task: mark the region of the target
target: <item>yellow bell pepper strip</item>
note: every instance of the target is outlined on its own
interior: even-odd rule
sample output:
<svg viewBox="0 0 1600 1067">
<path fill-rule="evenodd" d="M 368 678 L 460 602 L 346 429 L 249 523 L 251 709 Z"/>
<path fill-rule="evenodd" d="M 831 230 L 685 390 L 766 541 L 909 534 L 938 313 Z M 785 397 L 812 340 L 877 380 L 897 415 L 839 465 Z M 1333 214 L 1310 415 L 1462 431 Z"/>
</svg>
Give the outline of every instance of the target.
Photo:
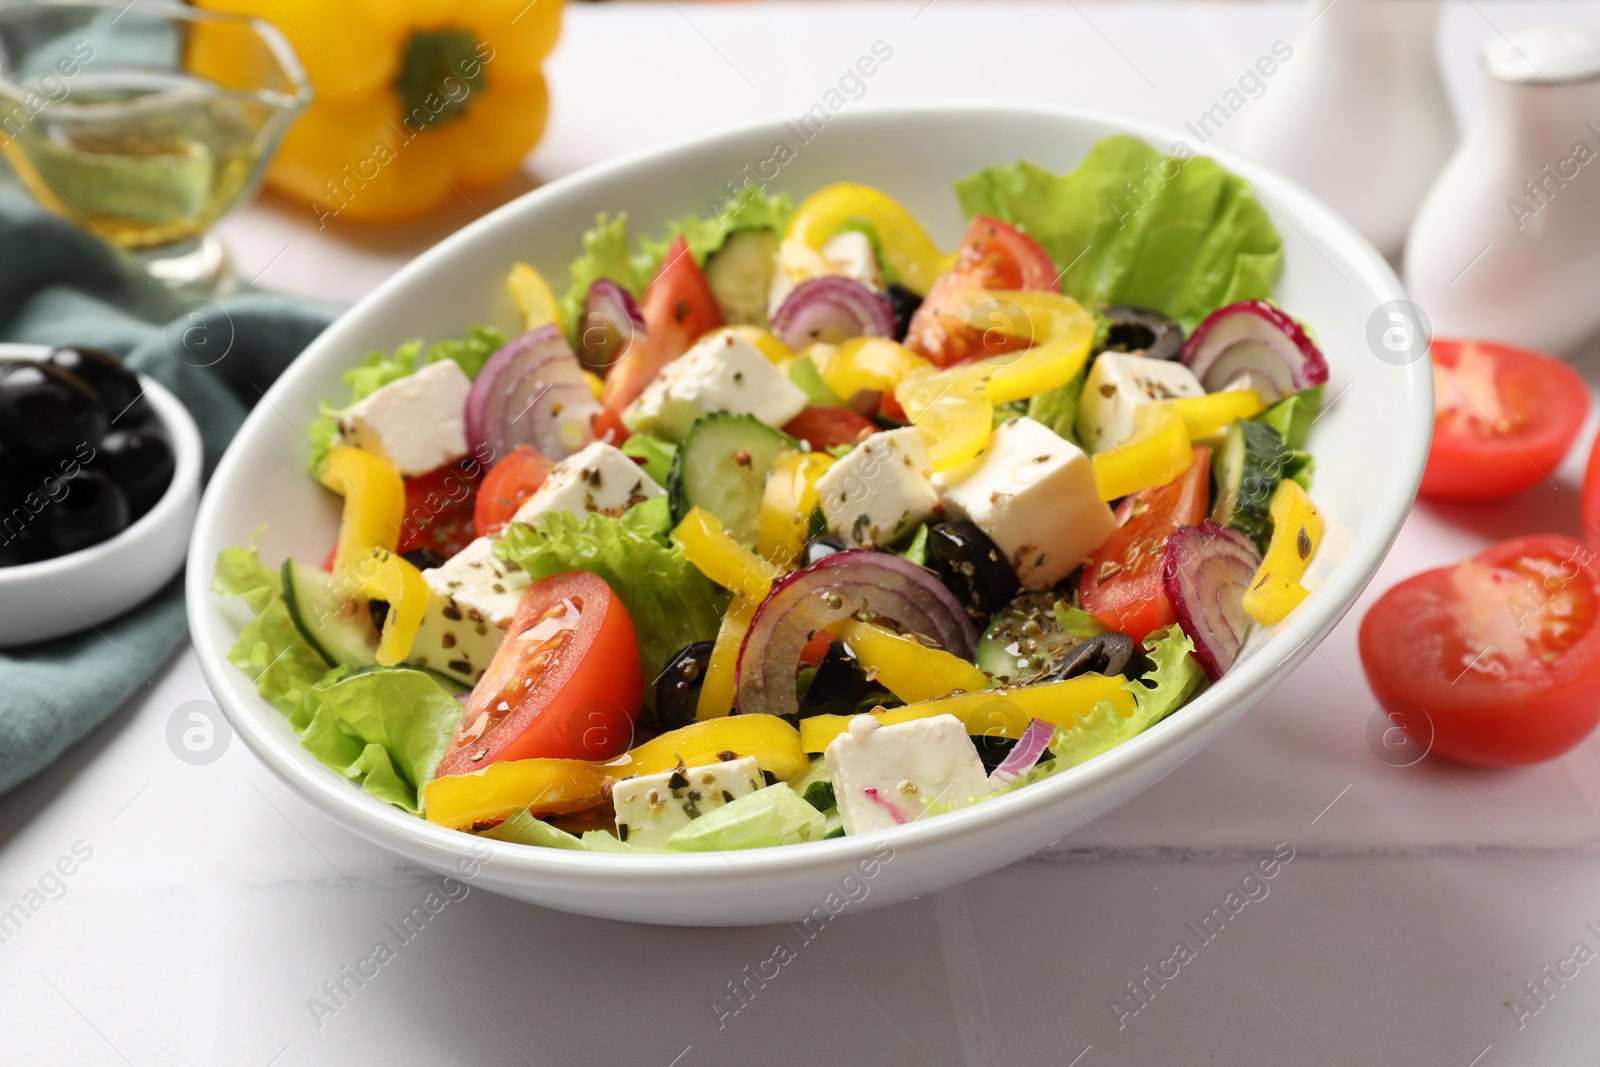
<svg viewBox="0 0 1600 1067">
<path fill-rule="evenodd" d="M 739 652 L 758 605 L 737 595 L 730 604 L 721 622 L 702 684 L 696 708 L 696 718 L 702 721 L 727 716 L 731 713 L 737 689 L 736 671 Z"/>
<path fill-rule="evenodd" d="M 287 131 L 267 173 L 267 181 L 294 202 L 308 204 L 322 224 L 334 217 L 381 223 L 416 218 L 476 187 L 492 186 L 513 174 L 544 131 L 548 108 L 547 88 L 540 66 L 559 34 L 563 0 L 340 0 L 196 0 L 201 7 L 256 16 L 274 24 L 290 39 L 316 91 L 314 102 Z M 184 61 L 191 73 L 232 86 L 253 58 L 242 35 L 203 22 L 194 25 Z"/>
<path fill-rule="evenodd" d="M 1106 502 L 1144 489 L 1168 484 L 1193 465 L 1193 453 L 1190 438 L 1183 419 L 1172 410 L 1162 409 L 1150 413 L 1132 436 L 1113 448 L 1094 454 L 1093 462 L 1099 497 Z"/>
<path fill-rule="evenodd" d="M 987 365 L 971 364 L 944 371 L 935 371 L 931 367 L 912 370 L 900 383 L 894 392 L 910 420 L 922 433 L 930 464 L 935 472 L 950 470 L 976 457 L 987 444 L 992 434 L 994 407 L 984 394 Z"/>
<path fill-rule="evenodd" d="M 752 325 L 737 325 L 725 328 L 730 332 L 747 341 L 760 351 L 775 366 L 785 366 L 795 358 L 796 354 L 788 345 L 768 331 Z"/>
<path fill-rule="evenodd" d="M 950 713 L 962 721 L 969 734 L 1019 738 L 1031 719 L 1039 718 L 1058 726 L 1071 725 L 1077 717 L 1090 714 L 1103 700 L 1109 700 L 1116 711 L 1126 718 L 1135 711 L 1134 698 L 1123 677 L 1087 674 L 1063 681 L 961 694 L 871 713 L 884 726 Z M 802 748 L 809 753 L 823 753 L 832 740 L 847 730 L 853 716 L 825 715 L 803 718 L 800 730 Z"/>
<path fill-rule="evenodd" d="M 930 362 L 890 338 L 874 337 L 861 337 L 844 341 L 836 347 L 821 369 L 824 382 L 834 394 L 847 401 L 862 391 L 891 392 L 911 371 L 931 367 Z"/>
<path fill-rule="evenodd" d="M 688 767 L 701 766 L 737 757 L 754 756 L 763 770 L 782 780 L 790 780 L 805 774 L 810 769 L 810 760 L 802 749 L 799 731 L 780 717 L 766 714 L 741 714 L 699 722 L 661 735 L 602 765 L 609 776 L 620 778 L 635 774 L 646 775 L 671 769 L 681 762 Z"/>
<path fill-rule="evenodd" d="M 474 827 L 503 820 L 521 811 L 532 810 L 536 814 L 576 812 L 604 803 L 604 788 L 609 778 L 603 764 L 568 759 L 536 758 L 496 763 L 472 773 L 435 778 L 423 787 L 423 812 L 428 821 L 451 828 L 469 830 Z"/>
<path fill-rule="evenodd" d="M 1242 601 L 1244 609 L 1258 622 L 1269 625 L 1280 621 L 1309 594 L 1300 581 L 1319 547 L 1324 533 L 1323 518 L 1303 488 L 1296 482 L 1286 479 L 1277 486 L 1269 505 L 1269 513 L 1274 525 L 1266 553 Z"/>
<path fill-rule="evenodd" d="M 355 575 L 356 568 L 371 557 L 375 549 L 395 552 L 405 508 L 404 482 L 396 468 L 383 458 L 354 447 L 340 446 L 330 450 L 317 475 L 322 485 L 345 497 L 335 555 L 334 576 L 353 591 L 360 581 Z"/>
<path fill-rule="evenodd" d="M 560 313 L 558 300 L 547 280 L 529 264 L 519 261 L 513 265 L 507 277 L 506 284 L 514 302 L 523 316 L 525 330 L 532 330 L 549 323 L 558 321 Z"/>
<path fill-rule="evenodd" d="M 417 567 L 402 557 L 386 549 L 377 549 L 367 559 L 356 564 L 352 578 L 353 592 L 368 598 L 385 601 L 389 606 L 381 631 L 381 638 L 374 655 L 379 665 L 393 666 L 404 661 L 409 654 L 430 598 L 430 588 Z"/>
<path fill-rule="evenodd" d="M 985 394 L 993 404 L 1002 404 L 1030 398 L 1069 384 L 1088 363 L 1094 335 L 1094 319 L 1076 300 L 1058 293 L 1038 291 L 974 291 L 966 299 L 980 299 L 972 310 L 978 313 L 989 300 L 1002 309 L 1018 308 L 1028 321 L 1033 346 L 1025 350 L 994 357 L 984 362 L 995 368 L 986 383 Z"/>
<path fill-rule="evenodd" d="M 866 622 L 850 619 L 839 626 L 837 634 L 869 676 L 907 704 L 933 700 L 957 692 L 975 692 L 991 688 L 990 678 L 974 665 L 950 653 L 923 644 L 914 639 Z"/>
<path fill-rule="evenodd" d="M 588 370 L 582 370 L 581 373 L 593 396 L 597 400 L 601 400 L 604 390 L 604 381 L 600 376 Z"/>
<path fill-rule="evenodd" d="M 780 571 L 776 566 L 742 547 L 728 534 L 718 518 L 702 507 L 695 505 L 672 532 L 671 540 L 682 549 L 686 558 L 715 583 L 754 603 L 758 603 L 765 598 Z"/>
<path fill-rule="evenodd" d="M 818 505 L 817 480 L 833 465 L 834 459 L 825 453 L 785 453 L 776 460 L 764 485 L 758 525 L 758 552 L 773 565 L 786 568 L 794 564 L 806 544 L 811 516 Z"/>
<path fill-rule="evenodd" d="M 1171 411 L 1183 420 L 1191 441 L 1206 437 L 1241 419 L 1250 418 L 1264 410 L 1267 406 L 1254 388 L 1225 391 L 1198 396 L 1155 401 L 1140 405 L 1136 411 L 1136 419 L 1143 420 L 1155 417 L 1157 411 Z"/>
<path fill-rule="evenodd" d="M 802 201 L 791 218 L 779 251 L 779 266 L 795 283 L 813 277 L 840 272 L 820 254 L 823 246 L 846 223 L 855 219 L 872 224 L 882 253 L 901 284 L 920 295 L 926 295 L 940 275 L 953 267 L 955 254 L 940 251 L 911 214 L 890 196 L 875 188 L 851 182 L 842 182 L 824 187 Z"/>
</svg>

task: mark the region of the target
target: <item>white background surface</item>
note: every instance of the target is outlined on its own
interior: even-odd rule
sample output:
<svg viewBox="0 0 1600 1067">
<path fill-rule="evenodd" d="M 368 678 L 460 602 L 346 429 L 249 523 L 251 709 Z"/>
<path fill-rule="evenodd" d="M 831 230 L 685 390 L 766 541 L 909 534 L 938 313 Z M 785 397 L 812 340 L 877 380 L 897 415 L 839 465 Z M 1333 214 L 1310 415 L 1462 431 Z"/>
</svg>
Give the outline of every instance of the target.
<svg viewBox="0 0 1600 1067">
<path fill-rule="evenodd" d="M 1585 967 L 1520 1029 L 1507 1003 L 1581 941 L 1599 952 L 1600 846 L 1600 739 L 1537 769 L 1488 773 L 1434 762 L 1398 769 L 1377 758 L 1366 739 L 1373 706 L 1355 651 L 1356 622 L 1378 590 L 1514 532 L 1572 532 L 1586 438 L 1558 479 L 1506 504 L 1476 509 L 1418 506 L 1364 602 L 1287 683 L 1203 754 L 1130 804 L 1045 854 L 957 889 L 882 911 L 853 906 L 809 940 L 793 927 L 669 931 L 569 917 L 467 889 L 332 1014 L 315 1020 L 307 1001 L 393 934 L 388 928 L 441 882 L 329 825 L 275 782 L 239 743 L 206 767 L 179 762 L 165 739 L 175 708 L 209 696 L 186 650 L 110 723 L 39 778 L 0 801 L 0 912 L 19 900 L 74 845 L 93 853 L 19 932 L 0 945 L 0 1062 L 100 1065 L 485 1064 L 885 1064 L 1276 1064 L 1593 1064 L 1600 966 Z M 1208 107 L 1272 41 L 1295 34 L 1297 4 L 962 4 L 575 7 L 550 67 L 555 118 L 522 178 L 417 226 L 381 232 L 317 230 L 311 209 L 268 198 L 223 225 L 243 275 L 270 289 L 354 300 L 433 240 L 518 191 L 613 155 L 743 117 L 808 108 L 875 39 L 890 43 L 895 55 L 869 83 L 868 100 L 970 95 L 1082 103 L 1177 125 Z M 1458 115 L 1470 116 L 1477 97 L 1475 51 L 1500 29 L 1553 20 L 1600 26 L 1600 3 L 1450 4 L 1439 41 Z M 1189 931 L 1280 841 L 1295 857 L 1209 945 Z M 1198 955 L 1119 1030 L 1110 1002 L 1184 938 Z M 796 957 L 719 1028 L 713 1001 L 736 1007 L 727 988 L 769 957 L 781 939 Z"/>
</svg>

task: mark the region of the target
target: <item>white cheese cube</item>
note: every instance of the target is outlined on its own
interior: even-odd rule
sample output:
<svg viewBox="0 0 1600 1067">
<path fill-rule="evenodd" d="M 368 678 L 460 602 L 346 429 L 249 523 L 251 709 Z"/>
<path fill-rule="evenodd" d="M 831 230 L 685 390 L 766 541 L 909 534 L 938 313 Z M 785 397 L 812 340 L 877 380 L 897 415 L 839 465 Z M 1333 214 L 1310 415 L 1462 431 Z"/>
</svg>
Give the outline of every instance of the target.
<svg viewBox="0 0 1600 1067">
<path fill-rule="evenodd" d="M 430 592 L 429 602 L 406 662 L 442 673 L 469 685 L 476 683 L 496 653 L 512 621 L 519 599 L 531 580 L 516 564 L 495 556 L 493 539 L 480 536 L 440 567 L 422 571 Z"/>
<path fill-rule="evenodd" d="M 668 364 L 624 412 L 624 422 L 633 432 L 652 433 L 676 441 L 682 439 L 695 419 L 714 413 L 752 414 L 765 423 L 780 427 L 800 413 L 807 403 L 806 395 L 752 343 L 728 329 L 708 335 L 682 356 Z"/>
<path fill-rule="evenodd" d="M 939 512 L 939 500 L 930 480 L 932 471 L 920 430 L 911 426 L 872 435 L 834 464 L 817 481 L 819 505 L 830 531 L 851 543 L 866 546 L 885 546 L 893 543 Z"/>
<path fill-rule="evenodd" d="M 956 469 L 934 475 L 934 484 L 947 511 L 972 521 L 992 539 L 1009 560 L 1026 589 L 1049 588 L 1081 564 L 1116 528 L 1113 512 L 1099 497 L 1091 460 L 1083 451 L 1032 418 L 1022 417 L 999 426 L 980 455 Z"/>
<path fill-rule="evenodd" d="M 613 785 L 612 796 L 619 839 L 631 845 L 660 848 L 672 834 L 686 826 L 693 820 L 733 800 L 765 787 L 764 777 L 754 755 L 689 769 L 683 768 L 621 780 Z"/>
<path fill-rule="evenodd" d="M 1205 390 L 1193 373 L 1181 363 L 1120 352 L 1104 352 L 1095 358 L 1081 395 L 1076 428 L 1079 438 L 1091 453 L 1109 450 L 1135 432 L 1135 411 L 1138 406 L 1151 401 L 1204 395 Z"/>
<path fill-rule="evenodd" d="M 464 423 L 465 402 L 471 383 L 459 365 L 452 359 L 442 359 L 382 387 L 352 407 L 340 420 L 341 442 L 384 457 L 405 477 L 422 474 L 464 457 L 468 452 Z"/>
<path fill-rule="evenodd" d="M 985 769 L 960 719 L 947 714 L 885 726 L 869 715 L 855 716 L 846 731 L 833 740 L 823 754 L 846 835 L 903 825 L 920 817 L 931 803 L 960 807 L 992 791 Z"/>
<path fill-rule="evenodd" d="M 553 511 L 570 511 L 582 519 L 593 512 L 617 518 L 634 505 L 664 494 L 664 490 L 648 476 L 640 466 L 614 445 L 596 441 L 556 464 L 542 486 L 518 508 L 513 517 L 513 522 L 528 522 L 538 515 Z"/>
</svg>

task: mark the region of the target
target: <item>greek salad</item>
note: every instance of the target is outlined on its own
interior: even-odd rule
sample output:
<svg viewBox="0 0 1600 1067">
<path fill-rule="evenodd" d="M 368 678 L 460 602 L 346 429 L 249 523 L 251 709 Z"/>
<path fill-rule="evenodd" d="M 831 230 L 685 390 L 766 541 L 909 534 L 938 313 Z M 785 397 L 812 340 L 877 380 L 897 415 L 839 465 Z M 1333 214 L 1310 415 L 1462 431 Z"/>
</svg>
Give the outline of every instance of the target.
<svg viewBox="0 0 1600 1067">
<path fill-rule="evenodd" d="M 792 202 L 750 184 L 714 218 L 687 218 L 636 241 L 623 214 L 596 220 L 560 294 L 527 263 L 511 266 L 507 283 L 525 321 L 516 337 L 479 325 L 459 338 L 369 355 L 309 426 L 309 474 L 343 501 L 337 540 L 325 558 L 263 563 L 253 545 L 223 552 L 214 585 L 251 609 L 231 656 L 319 759 L 375 796 L 445 827 L 536 846 L 607 851 L 692 851 L 792 844 L 891 828 L 984 801 L 1100 755 L 1173 713 L 1234 666 L 1251 625 L 1277 623 L 1308 594 L 1301 581 L 1323 535 L 1304 444 L 1329 371 L 1304 327 L 1268 301 L 1283 258 L 1279 237 L 1246 183 L 1213 162 L 1112 137 L 1063 176 L 1025 162 L 988 168 L 955 185 L 968 228 L 948 253 L 890 193 L 845 180 Z"/>
</svg>

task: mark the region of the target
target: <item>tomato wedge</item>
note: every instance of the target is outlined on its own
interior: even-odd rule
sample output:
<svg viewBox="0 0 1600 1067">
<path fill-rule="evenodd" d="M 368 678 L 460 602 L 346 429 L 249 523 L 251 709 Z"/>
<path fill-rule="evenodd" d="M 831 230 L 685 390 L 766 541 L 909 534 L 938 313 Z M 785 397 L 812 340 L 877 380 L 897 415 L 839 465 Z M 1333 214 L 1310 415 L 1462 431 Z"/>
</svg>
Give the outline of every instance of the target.
<svg viewBox="0 0 1600 1067">
<path fill-rule="evenodd" d="M 1590 401 L 1586 381 L 1565 363 L 1551 357 L 1510 345 L 1435 339 L 1432 344 L 1436 408 L 1435 431 L 1420 491 L 1430 497 L 1463 500 L 1493 499 L 1521 491 L 1550 476 L 1570 450 L 1587 417 Z"/>
<path fill-rule="evenodd" d="M 405 480 L 405 518 L 402 523 L 397 550 L 401 554 L 423 548 L 430 549 L 449 559 L 478 536 L 474 526 L 475 502 L 483 472 L 476 460 L 466 459 Z"/>
<path fill-rule="evenodd" d="M 467 701 L 461 723 L 436 773 L 440 776 L 469 773 L 503 760 L 542 758 L 605 760 L 629 749 L 644 687 L 635 629 L 624 607 L 601 578 L 588 572 L 569 572 L 537 580 L 523 593 L 505 640 Z"/>
<path fill-rule="evenodd" d="M 820 451 L 840 445 L 858 443 L 879 429 L 871 420 L 847 408 L 827 406 L 809 406 L 782 427 L 783 432 L 799 440 L 808 442 L 812 450 Z"/>
<path fill-rule="evenodd" d="M 479 535 L 493 536 L 499 533 L 511 520 L 518 507 L 541 487 L 552 469 L 550 460 L 531 446 L 518 446 L 491 468 L 479 489 L 473 514 L 473 524 Z"/>
<path fill-rule="evenodd" d="M 1569 537 L 1547 534 L 1516 538 L 1494 545 L 1467 562 L 1413 576 L 1390 589 L 1370 608 L 1360 627 L 1359 649 L 1369 684 L 1384 709 L 1420 744 L 1455 760 L 1489 766 L 1525 764 L 1553 758 L 1576 746 L 1600 721 L 1600 701 L 1594 697 L 1600 678 L 1600 578 L 1595 549 Z"/>
<path fill-rule="evenodd" d="M 602 399 L 606 406 L 619 412 L 646 388 L 663 366 L 685 353 L 701 335 L 722 325 L 721 313 L 703 273 L 689 252 L 686 240 L 681 234 L 671 245 L 658 272 L 645 291 L 641 311 L 646 324 L 646 336 L 631 343 L 606 375 Z"/>
<path fill-rule="evenodd" d="M 910 320 L 905 346 L 942 367 L 1027 347 L 1023 338 L 1029 331 L 1008 328 L 1004 306 L 998 304 L 992 316 L 981 316 L 985 321 L 970 322 L 965 306 L 956 315 L 948 305 L 950 296 L 973 288 L 993 290 L 1056 290 L 1057 269 L 1048 253 L 1039 244 L 1012 225 L 985 215 L 974 216 L 957 251 L 954 267 L 940 278 Z"/>
<path fill-rule="evenodd" d="M 1209 490 L 1210 448 L 1199 445 L 1193 449 L 1194 460 L 1186 472 L 1168 484 L 1139 491 L 1124 499 L 1115 512 L 1118 527 L 1085 564 L 1080 590 L 1083 607 L 1107 627 L 1141 641 L 1151 633 L 1176 621 L 1176 613 L 1165 591 L 1162 574 L 1167 541 L 1178 527 L 1200 524 L 1210 511 Z"/>
</svg>

